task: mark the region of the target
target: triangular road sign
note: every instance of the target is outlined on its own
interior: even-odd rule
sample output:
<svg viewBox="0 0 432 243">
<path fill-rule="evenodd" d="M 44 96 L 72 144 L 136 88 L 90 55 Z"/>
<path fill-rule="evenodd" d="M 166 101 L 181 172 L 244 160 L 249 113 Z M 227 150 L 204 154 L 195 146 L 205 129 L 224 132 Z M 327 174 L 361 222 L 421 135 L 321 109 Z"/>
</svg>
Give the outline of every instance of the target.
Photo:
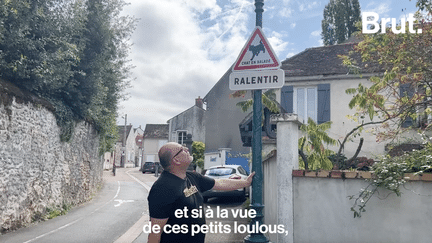
<svg viewBox="0 0 432 243">
<path fill-rule="evenodd" d="M 233 68 L 233 71 L 259 70 L 266 69 L 274 69 L 280 67 L 280 63 L 272 48 L 263 33 L 261 27 L 257 26 L 243 48 Z"/>
</svg>

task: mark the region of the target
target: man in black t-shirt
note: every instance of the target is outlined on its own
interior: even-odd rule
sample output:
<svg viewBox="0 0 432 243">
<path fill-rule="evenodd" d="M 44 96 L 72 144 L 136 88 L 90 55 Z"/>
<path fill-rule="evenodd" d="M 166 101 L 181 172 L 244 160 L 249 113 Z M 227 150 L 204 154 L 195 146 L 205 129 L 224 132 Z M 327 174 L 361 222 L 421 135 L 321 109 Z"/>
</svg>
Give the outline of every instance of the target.
<svg viewBox="0 0 432 243">
<path fill-rule="evenodd" d="M 200 232 L 192 235 L 192 226 L 199 227 L 205 223 L 205 210 L 201 193 L 207 190 L 213 189 L 218 190 L 234 190 L 250 186 L 254 172 L 246 180 L 226 179 L 221 179 L 215 180 L 194 172 L 187 171 L 188 166 L 192 162 L 193 158 L 189 153 L 187 148 L 175 143 L 168 143 L 159 150 L 159 158 L 164 171 L 152 187 L 148 197 L 151 227 L 154 229 L 156 224 L 160 230 L 154 230 L 149 234 L 148 243 L 170 242 L 181 243 L 204 243 L 205 234 Z M 202 215 L 202 217 L 197 217 L 197 215 Z M 192 214 L 193 210 L 196 213 Z"/>
</svg>

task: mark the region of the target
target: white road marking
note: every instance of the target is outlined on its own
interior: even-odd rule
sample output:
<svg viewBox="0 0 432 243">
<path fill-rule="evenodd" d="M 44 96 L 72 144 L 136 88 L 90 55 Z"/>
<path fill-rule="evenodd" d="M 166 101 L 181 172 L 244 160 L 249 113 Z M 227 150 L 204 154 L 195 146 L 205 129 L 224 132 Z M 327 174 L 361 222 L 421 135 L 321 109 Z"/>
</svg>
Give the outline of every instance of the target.
<svg viewBox="0 0 432 243">
<path fill-rule="evenodd" d="M 145 224 L 149 222 L 149 215 L 143 213 L 143 216 L 126 232 L 113 243 L 119 243 L 132 242 L 140 236 L 143 232 L 142 228 Z M 141 185 L 149 192 L 151 187 L 150 187 L 135 177 L 129 174 L 130 171 L 132 171 L 131 169 L 125 173 L 139 183 Z"/>
<path fill-rule="evenodd" d="M 118 204 L 114 205 L 114 207 L 116 207 L 120 206 L 124 203 L 134 202 L 134 200 L 127 200 L 115 199 L 117 200 L 113 200 L 118 202 Z"/>
</svg>

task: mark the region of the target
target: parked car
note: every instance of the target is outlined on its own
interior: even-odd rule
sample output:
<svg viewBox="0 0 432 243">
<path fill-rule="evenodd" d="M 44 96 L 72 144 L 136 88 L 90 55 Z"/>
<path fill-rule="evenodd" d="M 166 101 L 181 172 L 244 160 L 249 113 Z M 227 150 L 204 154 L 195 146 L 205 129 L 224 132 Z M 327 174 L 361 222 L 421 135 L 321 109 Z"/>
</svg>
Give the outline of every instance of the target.
<svg viewBox="0 0 432 243">
<path fill-rule="evenodd" d="M 155 173 L 156 167 L 156 166 L 155 162 L 145 162 L 142 166 L 142 170 L 141 168 L 142 173 L 150 172 L 151 173 Z"/>
<path fill-rule="evenodd" d="M 223 166 L 213 166 L 206 170 L 205 176 L 215 179 L 223 179 L 232 178 L 230 179 L 237 178 L 246 179 L 249 174 L 242 166 L 238 165 L 225 165 Z M 237 197 L 243 200 L 249 195 L 250 188 L 249 187 L 231 191 L 225 191 L 209 190 L 203 193 L 204 202 L 207 202 L 209 198 L 214 197 Z"/>
</svg>

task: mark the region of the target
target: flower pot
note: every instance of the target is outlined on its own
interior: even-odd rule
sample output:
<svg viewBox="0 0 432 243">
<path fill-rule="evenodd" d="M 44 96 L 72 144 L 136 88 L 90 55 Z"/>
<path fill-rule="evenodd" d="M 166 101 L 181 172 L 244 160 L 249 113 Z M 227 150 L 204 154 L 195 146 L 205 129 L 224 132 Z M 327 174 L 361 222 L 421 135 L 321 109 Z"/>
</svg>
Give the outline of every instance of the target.
<svg viewBox="0 0 432 243">
<path fill-rule="evenodd" d="M 317 177 L 322 178 L 326 178 L 330 177 L 330 171 L 326 170 L 322 170 L 317 172 Z"/>
<path fill-rule="evenodd" d="M 421 180 L 426 181 L 432 181 L 432 173 L 423 173 L 421 177 Z"/>
<path fill-rule="evenodd" d="M 356 172 L 358 171 L 343 171 L 344 175 L 343 173 L 344 176 L 343 177 L 348 179 L 352 179 L 356 178 L 358 173 Z"/>
<path fill-rule="evenodd" d="M 305 177 L 316 177 L 317 172 L 315 171 L 305 171 Z"/>
<path fill-rule="evenodd" d="M 366 179 L 371 179 L 372 177 L 372 173 L 369 171 L 358 171 L 358 175 L 357 178 Z"/>
<path fill-rule="evenodd" d="M 404 173 L 404 179 L 407 180 L 414 181 L 418 181 L 422 179 L 420 175 L 417 174 L 417 175 L 414 173 Z"/>
<path fill-rule="evenodd" d="M 292 176 L 295 177 L 303 177 L 305 173 L 305 171 L 303 170 L 293 170 L 292 172 Z"/>
<path fill-rule="evenodd" d="M 331 178 L 342 178 L 342 174 L 343 172 L 339 170 L 332 170 L 330 176 L 331 174 Z"/>
</svg>

